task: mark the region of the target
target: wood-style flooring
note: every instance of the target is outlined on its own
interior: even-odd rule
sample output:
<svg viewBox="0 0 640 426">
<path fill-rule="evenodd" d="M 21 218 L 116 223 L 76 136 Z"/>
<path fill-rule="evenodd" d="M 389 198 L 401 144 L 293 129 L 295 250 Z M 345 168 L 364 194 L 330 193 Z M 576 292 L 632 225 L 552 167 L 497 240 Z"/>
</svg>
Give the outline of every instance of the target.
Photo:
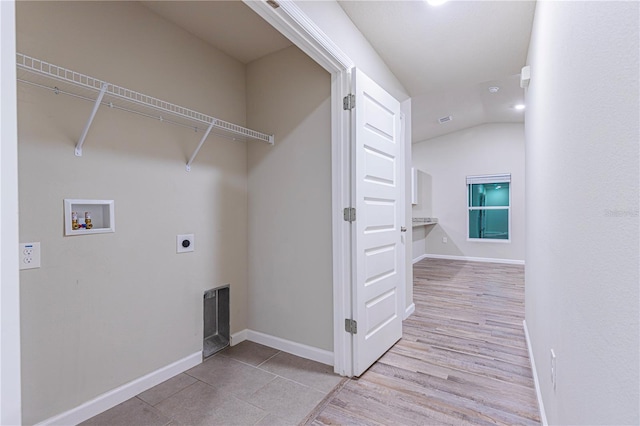
<svg viewBox="0 0 640 426">
<path fill-rule="evenodd" d="M 358 379 L 350 380 L 336 390 L 312 414 L 306 423 L 317 425 L 539 425 L 540 421 L 534 386 L 523 328 L 524 310 L 524 266 L 432 259 L 426 259 L 414 265 L 414 292 L 415 312 L 403 322 L 403 338 Z"/>
</svg>

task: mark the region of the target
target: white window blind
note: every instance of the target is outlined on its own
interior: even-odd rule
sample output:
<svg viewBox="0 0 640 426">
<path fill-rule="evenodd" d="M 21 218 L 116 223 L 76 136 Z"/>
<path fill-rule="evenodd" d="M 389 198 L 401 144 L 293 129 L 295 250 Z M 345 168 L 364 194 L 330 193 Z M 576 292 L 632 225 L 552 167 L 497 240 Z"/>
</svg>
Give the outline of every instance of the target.
<svg viewBox="0 0 640 426">
<path fill-rule="evenodd" d="M 510 182 L 511 178 L 511 174 L 497 174 L 493 175 L 489 175 L 467 176 L 466 179 L 466 185 L 475 184 L 482 184 L 497 183 Z"/>
</svg>

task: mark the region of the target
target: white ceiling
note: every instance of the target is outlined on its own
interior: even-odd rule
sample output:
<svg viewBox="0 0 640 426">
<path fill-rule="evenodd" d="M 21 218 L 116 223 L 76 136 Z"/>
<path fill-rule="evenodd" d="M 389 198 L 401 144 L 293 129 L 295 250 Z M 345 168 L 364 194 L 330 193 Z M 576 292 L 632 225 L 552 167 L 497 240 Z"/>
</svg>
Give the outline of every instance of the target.
<svg viewBox="0 0 640 426">
<path fill-rule="evenodd" d="M 340 0 L 339 4 L 371 44 L 412 96 L 412 141 L 417 142 L 480 124 L 495 122 L 522 122 L 524 116 L 523 112 L 514 110 L 513 105 L 523 102 L 524 95 L 519 86 L 519 72 L 525 64 L 535 5 L 534 0 L 504 1 L 469 1 L 455 0 L 438 7 L 431 7 L 423 0 L 350 1 Z M 239 0 L 227 1 L 142 1 L 145 6 L 232 57 L 245 64 L 291 45 L 291 43 Z M 450 114 L 454 120 L 442 125 L 436 119 Z M 489 94 L 489 86 L 501 87 L 497 94 Z"/>
<path fill-rule="evenodd" d="M 412 140 L 416 142 L 480 124 L 492 122 L 522 122 L 524 116 L 523 112 L 514 110 L 513 105 L 523 102 L 524 95 L 519 86 L 519 74 L 526 60 L 535 6 L 535 1 L 468 1 L 454 0 L 437 7 L 431 6 L 425 1 L 339 1 L 340 5 L 412 96 Z M 453 120 L 445 124 L 438 124 L 438 118 L 453 115 Z M 487 89 L 492 86 L 501 87 L 497 94 L 491 95 Z"/>
</svg>

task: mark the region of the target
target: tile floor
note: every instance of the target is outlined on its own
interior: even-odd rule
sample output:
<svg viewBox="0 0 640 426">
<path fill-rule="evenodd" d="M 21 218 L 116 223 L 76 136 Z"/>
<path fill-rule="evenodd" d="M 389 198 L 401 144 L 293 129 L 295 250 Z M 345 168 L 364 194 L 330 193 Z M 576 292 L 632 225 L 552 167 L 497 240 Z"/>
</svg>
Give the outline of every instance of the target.
<svg viewBox="0 0 640 426">
<path fill-rule="evenodd" d="M 342 377 L 334 374 L 332 367 L 302 358 L 251 342 L 247 341 L 228 348 L 211 357 L 201 364 L 150 389 L 86 421 L 82 425 L 136 426 L 219 425 L 296 425 L 303 421 L 325 397 L 342 381 Z"/>
</svg>

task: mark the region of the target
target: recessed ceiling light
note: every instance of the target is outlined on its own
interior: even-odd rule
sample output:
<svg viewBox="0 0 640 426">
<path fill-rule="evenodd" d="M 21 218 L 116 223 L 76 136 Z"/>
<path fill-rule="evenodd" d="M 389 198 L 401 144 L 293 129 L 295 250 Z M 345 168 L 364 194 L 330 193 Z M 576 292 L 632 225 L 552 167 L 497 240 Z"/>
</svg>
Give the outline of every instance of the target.
<svg viewBox="0 0 640 426">
<path fill-rule="evenodd" d="M 525 109 L 525 105 L 523 104 L 518 104 L 514 106 L 514 109 L 519 110 L 523 110 Z"/>
<path fill-rule="evenodd" d="M 434 6 L 439 6 L 447 2 L 449 0 L 426 0 L 429 5 Z"/>
<path fill-rule="evenodd" d="M 489 92 L 493 94 L 498 92 L 500 88 L 496 86 L 493 86 L 488 88 Z"/>
</svg>

